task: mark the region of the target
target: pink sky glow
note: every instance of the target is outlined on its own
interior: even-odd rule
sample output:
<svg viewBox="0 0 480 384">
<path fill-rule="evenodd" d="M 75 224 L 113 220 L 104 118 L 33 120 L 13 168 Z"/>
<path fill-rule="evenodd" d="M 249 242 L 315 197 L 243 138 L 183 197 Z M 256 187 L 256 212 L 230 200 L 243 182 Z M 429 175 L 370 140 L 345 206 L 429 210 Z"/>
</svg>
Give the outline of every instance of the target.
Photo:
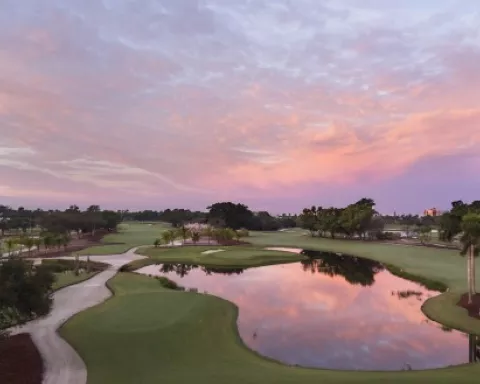
<svg viewBox="0 0 480 384">
<path fill-rule="evenodd" d="M 154 0 L 139 4 L 125 0 L 81 1 L 5 0 L 0 5 L 0 204 L 53 207 L 98 204 L 106 208 L 155 209 L 182 207 L 204 210 L 211 202 L 226 200 L 244 202 L 253 209 L 266 209 L 276 213 L 295 212 L 308 205 L 345 205 L 364 196 L 375 198 L 380 212 L 420 212 L 432 206 L 446 209 L 451 201 L 480 199 L 480 63 L 480 4 L 475 0 L 409 0 L 398 2 L 374 0 L 237 0 Z"/>
</svg>

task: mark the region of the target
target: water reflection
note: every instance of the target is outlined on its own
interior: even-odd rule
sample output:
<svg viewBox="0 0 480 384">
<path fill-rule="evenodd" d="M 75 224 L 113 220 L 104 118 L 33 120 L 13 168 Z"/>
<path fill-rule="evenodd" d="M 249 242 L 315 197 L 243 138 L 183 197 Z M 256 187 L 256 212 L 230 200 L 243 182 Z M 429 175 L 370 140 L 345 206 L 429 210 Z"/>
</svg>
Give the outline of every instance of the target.
<svg viewBox="0 0 480 384">
<path fill-rule="evenodd" d="M 440 367 L 478 360 L 478 338 L 466 338 L 464 334 L 444 328 L 425 318 L 420 309 L 422 302 L 434 294 L 417 284 L 392 275 L 378 263 L 364 259 L 332 254 L 324 254 L 300 263 L 248 269 L 216 269 L 182 264 L 167 264 L 142 268 L 139 273 L 165 275 L 187 288 L 196 288 L 201 292 L 205 291 L 234 302 L 240 309 L 238 323 L 240 335 L 248 346 L 262 354 L 289 364 L 337 369 L 382 370 L 423 369 Z M 477 346 L 475 354 L 473 345 Z"/>
<path fill-rule="evenodd" d="M 309 271 L 312 273 L 321 273 L 331 277 L 342 276 L 345 280 L 351 284 L 365 286 L 371 286 L 375 281 L 375 275 L 384 269 L 383 265 L 375 261 L 357 257 L 326 252 L 312 251 L 304 251 L 301 253 L 310 258 L 301 262 L 304 271 Z"/>
<path fill-rule="evenodd" d="M 161 264 L 159 271 L 165 274 L 171 273 L 173 272 L 182 277 L 186 276 L 191 270 L 199 269 L 207 275 L 217 274 L 230 275 L 237 275 L 243 273 L 244 269 L 242 268 L 216 268 L 194 265 L 183 264 L 177 263 L 172 263 L 168 264 Z"/>
</svg>

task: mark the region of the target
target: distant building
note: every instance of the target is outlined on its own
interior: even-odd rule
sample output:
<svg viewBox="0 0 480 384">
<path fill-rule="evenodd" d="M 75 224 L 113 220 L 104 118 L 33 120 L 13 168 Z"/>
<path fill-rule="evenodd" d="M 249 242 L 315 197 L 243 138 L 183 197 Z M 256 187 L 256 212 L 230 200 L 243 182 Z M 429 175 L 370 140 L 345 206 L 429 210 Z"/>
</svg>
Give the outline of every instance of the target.
<svg viewBox="0 0 480 384">
<path fill-rule="evenodd" d="M 424 210 L 423 215 L 424 216 L 428 216 L 435 217 L 441 215 L 442 212 L 436 208 L 432 208 Z"/>
</svg>

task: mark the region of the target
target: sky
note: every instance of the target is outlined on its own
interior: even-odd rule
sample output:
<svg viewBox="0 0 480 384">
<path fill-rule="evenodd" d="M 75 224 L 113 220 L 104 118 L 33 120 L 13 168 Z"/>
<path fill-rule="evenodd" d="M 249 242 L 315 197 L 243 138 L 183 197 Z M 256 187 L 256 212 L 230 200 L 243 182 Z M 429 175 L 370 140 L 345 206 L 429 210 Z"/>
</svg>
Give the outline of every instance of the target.
<svg viewBox="0 0 480 384">
<path fill-rule="evenodd" d="M 0 5 L 0 204 L 51 207 L 98 204 L 105 208 L 156 209 L 180 207 L 202 210 L 215 201 L 235 201 L 276 213 L 300 211 L 305 205 L 344 206 L 363 197 L 374 197 L 379 212 L 420 212 L 429 207 L 448 208 L 452 200 L 480 200 L 480 3 L 476 0 L 401 0 L 143 0 L 1 0 Z"/>
</svg>

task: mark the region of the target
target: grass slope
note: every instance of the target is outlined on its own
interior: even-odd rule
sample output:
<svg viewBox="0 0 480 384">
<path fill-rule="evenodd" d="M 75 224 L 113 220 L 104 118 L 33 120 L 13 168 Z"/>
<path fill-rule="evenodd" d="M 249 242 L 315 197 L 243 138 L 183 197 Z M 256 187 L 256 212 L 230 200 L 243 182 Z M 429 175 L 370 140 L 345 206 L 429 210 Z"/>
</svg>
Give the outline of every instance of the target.
<svg viewBox="0 0 480 384">
<path fill-rule="evenodd" d="M 53 284 L 53 288 L 55 291 L 71 285 L 76 284 L 89 279 L 102 271 L 91 272 L 89 273 L 85 272 L 80 274 L 76 277 L 73 271 L 68 271 L 63 273 L 55 273 L 56 279 L 55 283 Z"/>
<path fill-rule="evenodd" d="M 81 255 L 106 255 L 123 253 L 134 247 L 142 245 L 152 245 L 155 239 L 160 237 L 161 232 L 169 228 L 168 224 L 162 223 L 153 224 L 149 223 L 125 223 L 119 225 L 118 233 L 110 234 L 104 237 L 101 241 L 107 245 L 96 246 L 88 248 L 78 253 Z M 119 243 L 117 244 L 108 244 L 110 243 Z"/>
<path fill-rule="evenodd" d="M 156 280 L 133 274 L 121 273 L 109 282 L 116 296 L 101 305 L 90 309 L 76 316 L 59 331 L 78 351 L 88 367 L 88 384 L 167 383 L 243 384 L 256 383 L 272 384 L 303 383 L 382 383 L 386 382 L 401 383 L 469 383 L 480 374 L 480 365 L 470 365 L 438 370 L 413 372 L 349 372 L 307 369 L 285 366 L 260 357 L 246 348 L 240 340 L 236 326 L 237 309 L 233 304 L 213 296 L 165 290 Z"/>
</svg>

